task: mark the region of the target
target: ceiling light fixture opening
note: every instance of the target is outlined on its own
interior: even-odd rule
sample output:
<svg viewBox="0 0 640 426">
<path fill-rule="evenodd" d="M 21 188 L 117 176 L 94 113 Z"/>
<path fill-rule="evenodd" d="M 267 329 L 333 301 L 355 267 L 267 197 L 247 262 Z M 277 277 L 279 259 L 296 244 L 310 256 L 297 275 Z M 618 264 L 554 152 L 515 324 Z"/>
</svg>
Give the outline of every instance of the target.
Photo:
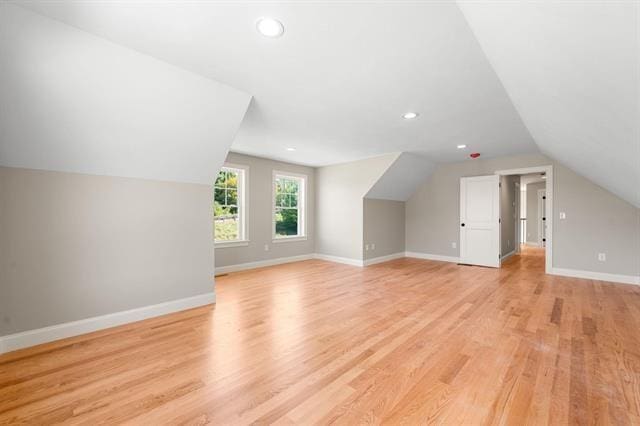
<svg viewBox="0 0 640 426">
<path fill-rule="evenodd" d="M 404 120 L 405 119 L 415 119 L 418 115 L 418 113 L 414 112 L 408 112 L 403 115 Z"/>
<path fill-rule="evenodd" d="M 468 146 L 464 144 L 459 144 L 461 145 L 457 145 L 457 149 L 464 149 Z"/>
<path fill-rule="evenodd" d="M 272 38 L 276 38 L 281 36 L 284 31 L 284 27 L 282 23 L 276 19 L 263 17 L 259 19 L 256 23 L 256 27 L 259 33 L 266 37 Z"/>
<path fill-rule="evenodd" d="M 287 147 L 289 148 L 286 148 L 286 150 L 291 152 L 296 151 L 296 148 L 291 147 Z"/>
</svg>

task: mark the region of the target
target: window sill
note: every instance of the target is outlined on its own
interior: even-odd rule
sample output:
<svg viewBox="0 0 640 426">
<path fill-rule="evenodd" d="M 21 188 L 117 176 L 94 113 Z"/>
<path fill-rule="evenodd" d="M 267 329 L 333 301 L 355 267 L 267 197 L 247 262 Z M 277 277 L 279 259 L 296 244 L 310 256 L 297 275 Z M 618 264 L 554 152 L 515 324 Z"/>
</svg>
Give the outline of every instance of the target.
<svg viewBox="0 0 640 426">
<path fill-rule="evenodd" d="M 249 244 L 249 240 L 236 240 L 238 241 L 219 242 L 215 242 L 215 248 L 222 248 L 239 247 L 248 246 Z"/>
<path fill-rule="evenodd" d="M 293 237 L 287 237 L 273 238 L 272 241 L 274 243 L 296 242 L 304 241 L 308 240 L 306 236 L 295 236 Z"/>
</svg>

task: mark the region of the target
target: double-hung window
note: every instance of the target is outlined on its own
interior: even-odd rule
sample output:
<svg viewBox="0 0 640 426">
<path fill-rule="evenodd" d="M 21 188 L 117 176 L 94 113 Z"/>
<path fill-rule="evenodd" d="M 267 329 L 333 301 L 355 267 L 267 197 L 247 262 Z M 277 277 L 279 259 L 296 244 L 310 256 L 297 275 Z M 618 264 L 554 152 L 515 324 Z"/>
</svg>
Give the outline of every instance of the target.
<svg viewBox="0 0 640 426">
<path fill-rule="evenodd" d="M 247 239 L 246 224 L 246 185 L 248 172 L 248 168 L 241 166 L 225 165 L 220 171 L 214 185 L 214 223 L 215 243 L 222 246 L 227 245 L 235 245 L 245 243 Z"/>
<path fill-rule="evenodd" d="M 275 171 L 273 174 L 273 238 L 275 242 L 284 241 L 297 240 L 306 238 L 306 186 L 307 176 L 285 172 L 279 172 Z"/>
</svg>

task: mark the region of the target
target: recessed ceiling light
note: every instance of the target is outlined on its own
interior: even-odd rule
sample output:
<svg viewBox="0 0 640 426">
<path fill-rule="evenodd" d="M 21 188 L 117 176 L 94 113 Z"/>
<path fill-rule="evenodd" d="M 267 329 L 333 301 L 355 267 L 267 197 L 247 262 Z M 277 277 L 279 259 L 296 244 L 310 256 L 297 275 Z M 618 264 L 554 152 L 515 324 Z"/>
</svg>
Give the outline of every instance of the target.
<svg viewBox="0 0 640 426">
<path fill-rule="evenodd" d="M 261 18 L 257 21 L 256 26 L 257 30 L 263 35 L 267 37 L 273 38 L 280 37 L 284 31 L 284 27 L 282 23 L 275 19 L 271 18 Z"/>
<path fill-rule="evenodd" d="M 467 147 L 467 145 L 463 144 L 459 144 L 461 145 L 457 145 L 457 149 L 463 149 Z"/>
<path fill-rule="evenodd" d="M 547 178 L 544 174 L 542 177 L 542 179 L 546 179 Z"/>
<path fill-rule="evenodd" d="M 413 119 L 417 117 L 418 115 L 418 113 L 412 112 L 408 112 L 403 115 L 404 120 L 405 119 Z"/>
<path fill-rule="evenodd" d="M 296 148 L 290 147 L 286 148 L 287 151 L 296 151 Z"/>
</svg>

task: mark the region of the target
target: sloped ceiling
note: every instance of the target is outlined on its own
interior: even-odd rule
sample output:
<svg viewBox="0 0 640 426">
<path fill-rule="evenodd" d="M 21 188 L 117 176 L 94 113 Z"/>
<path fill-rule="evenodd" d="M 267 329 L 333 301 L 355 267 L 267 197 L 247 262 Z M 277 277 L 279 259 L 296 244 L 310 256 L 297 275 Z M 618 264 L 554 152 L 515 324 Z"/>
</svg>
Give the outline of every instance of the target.
<svg viewBox="0 0 640 426">
<path fill-rule="evenodd" d="M 210 184 L 224 160 L 249 103 L 251 95 L 110 42 L 96 36 L 7 3 L 0 3 L 0 165 L 93 174 Z"/>
<path fill-rule="evenodd" d="M 365 198 L 382 199 L 401 201 L 407 201 L 420 185 L 426 181 L 435 168 L 435 164 L 422 157 L 408 153 L 401 153 L 379 178 L 366 194 Z"/>
<path fill-rule="evenodd" d="M 639 25 L 640 3 L 631 1 L 565 2 L 458 2 L 465 17 L 523 120 L 542 152 L 640 208 L 640 30 Z"/>
<path fill-rule="evenodd" d="M 235 87 L 253 95 L 253 100 L 232 147 L 234 151 L 315 166 L 341 163 L 393 152 L 411 152 L 426 156 L 434 161 L 461 161 L 469 154 L 456 149 L 456 144 L 464 144 L 488 157 L 538 151 L 497 77 L 478 45 L 455 2 L 196 2 L 24 1 L 20 5 L 173 64 Z M 283 22 L 286 31 L 280 39 L 266 39 L 255 30 L 256 20 L 263 16 L 275 17 Z M 403 120 L 402 115 L 408 111 L 418 111 L 420 115 L 416 120 Z"/>
</svg>

